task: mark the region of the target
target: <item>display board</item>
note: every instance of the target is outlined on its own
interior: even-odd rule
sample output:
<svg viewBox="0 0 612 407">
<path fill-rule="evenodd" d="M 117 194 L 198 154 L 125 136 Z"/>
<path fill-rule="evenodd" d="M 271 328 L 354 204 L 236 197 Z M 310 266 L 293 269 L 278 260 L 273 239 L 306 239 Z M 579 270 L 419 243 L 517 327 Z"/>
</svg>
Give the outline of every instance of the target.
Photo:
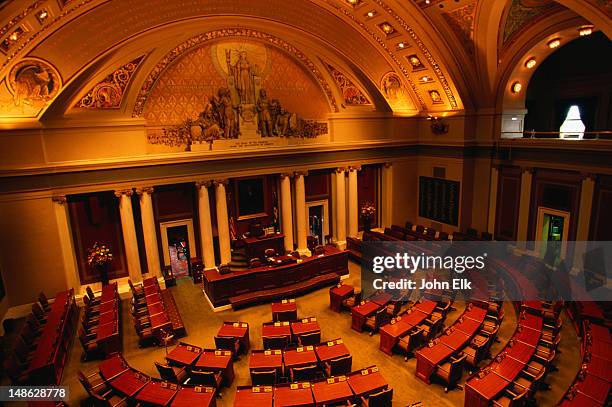
<svg viewBox="0 0 612 407">
<path fill-rule="evenodd" d="M 460 182 L 437 178 L 419 176 L 419 216 L 447 224 L 458 226 L 458 221 L 460 190 Z"/>
</svg>

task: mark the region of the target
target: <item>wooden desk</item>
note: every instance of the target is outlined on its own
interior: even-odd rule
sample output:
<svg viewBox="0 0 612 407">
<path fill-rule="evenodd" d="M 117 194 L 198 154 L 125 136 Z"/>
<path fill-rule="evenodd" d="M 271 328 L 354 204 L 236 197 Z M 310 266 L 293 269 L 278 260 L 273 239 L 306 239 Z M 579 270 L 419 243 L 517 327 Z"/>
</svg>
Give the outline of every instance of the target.
<svg viewBox="0 0 612 407">
<path fill-rule="evenodd" d="M 121 351 L 122 344 L 121 339 L 119 335 L 118 325 L 116 321 L 115 321 L 104 324 L 98 325 L 98 329 L 96 337 L 96 341 L 100 349 L 105 356 Z"/>
<path fill-rule="evenodd" d="M 374 302 L 364 302 L 366 303 L 355 306 L 351 309 L 352 321 L 351 328 L 359 332 L 363 332 L 363 327 L 367 318 L 377 312 L 382 306 Z"/>
<path fill-rule="evenodd" d="M 283 363 L 282 351 L 278 350 L 274 350 L 270 351 L 266 350 L 267 351 L 253 351 L 250 356 L 249 363 L 249 371 L 266 370 L 275 369 L 277 372 L 277 377 L 281 375 L 282 371 L 282 361 Z"/>
<path fill-rule="evenodd" d="M 334 403 L 351 400 L 353 397 L 353 393 L 347 381 L 346 377 L 342 376 L 332 378 L 322 381 L 313 383 L 312 390 L 316 406 L 321 406 Z"/>
<path fill-rule="evenodd" d="M 349 285 L 341 284 L 343 285 L 332 287 L 330 290 L 330 309 L 336 312 L 341 312 L 342 306 L 342 302 L 344 299 L 354 295 L 354 287 Z"/>
<path fill-rule="evenodd" d="M 175 396 L 170 405 L 172 407 L 192 407 L 196 406 L 209 407 L 215 405 L 215 401 L 214 397 L 215 393 L 215 389 L 211 387 L 194 386 L 196 387 L 182 387 Z"/>
<path fill-rule="evenodd" d="M 283 255 L 285 251 L 284 248 L 284 234 L 279 233 L 258 237 L 248 237 L 243 239 L 246 245 L 246 254 L 249 259 L 256 258 L 265 259 L 265 249 L 274 249 L 277 255 Z"/>
<path fill-rule="evenodd" d="M 272 316 L 273 321 L 291 321 L 297 319 L 297 305 L 294 299 L 288 300 L 282 300 L 282 302 L 273 302 L 271 305 Z"/>
<path fill-rule="evenodd" d="M 492 372 L 490 372 L 481 378 L 476 375 L 471 378 L 466 382 L 465 389 L 465 396 L 464 407 L 489 407 L 492 400 L 508 386 L 510 382 Z"/>
<path fill-rule="evenodd" d="M 294 336 L 296 336 L 310 333 L 321 332 L 321 329 L 316 317 L 311 317 L 309 318 L 305 318 L 299 321 L 291 322 L 291 330 Z"/>
<path fill-rule="evenodd" d="M 125 372 L 129 369 L 129 367 L 122 357 L 118 354 L 99 363 L 98 368 L 102 377 L 107 381 L 110 381 Z"/>
<path fill-rule="evenodd" d="M 341 357 L 351 355 L 348 349 L 341 339 L 337 339 L 326 343 L 315 346 L 315 351 L 318 358 L 321 363 L 334 359 Z"/>
<path fill-rule="evenodd" d="M 293 407 L 312 406 L 314 402 L 312 391 L 312 386 L 308 383 L 296 383 L 292 384 L 280 385 L 274 387 L 274 407 Z"/>
<path fill-rule="evenodd" d="M 290 368 L 299 367 L 305 366 L 317 363 L 318 359 L 313 346 L 308 346 L 304 347 L 299 347 L 295 349 L 287 350 L 283 352 L 284 365 L 285 369 L 285 376 L 289 378 L 289 372 Z"/>
<path fill-rule="evenodd" d="M 430 378 L 434 371 L 436 365 L 440 363 L 455 353 L 455 350 L 440 342 L 430 347 L 426 346 L 418 350 L 416 354 L 417 359 L 416 376 L 428 384 L 430 383 Z"/>
<path fill-rule="evenodd" d="M 262 338 L 269 337 L 277 337 L 281 336 L 290 338 L 291 334 L 291 328 L 290 323 L 285 321 L 286 322 L 278 322 L 266 324 L 262 325 Z"/>
<path fill-rule="evenodd" d="M 259 267 L 236 271 L 221 275 L 217 270 L 208 270 L 204 272 L 204 279 L 203 283 L 206 294 L 215 307 L 231 304 L 238 306 L 246 305 L 251 303 L 294 295 L 332 282 L 336 284 L 340 276 L 348 275 L 348 252 L 340 250 L 332 246 L 325 246 L 325 253 L 323 257 L 314 256 L 304 259 L 297 263 L 271 267 L 267 265 Z"/>
<path fill-rule="evenodd" d="M 496 374 L 510 382 L 514 381 L 518 375 L 523 369 L 526 364 L 510 357 L 505 357 L 501 362 L 497 363 L 495 367 L 491 370 Z"/>
<path fill-rule="evenodd" d="M 199 347 L 182 343 L 180 343 L 166 355 L 166 360 L 170 363 L 177 366 L 188 366 L 193 364 L 197 360 L 203 350 Z"/>
<path fill-rule="evenodd" d="M 376 366 L 374 366 L 351 373 L 348 377 L 348 381 L 349 385 L 356 396 L 361 397 L 387 389 L 388 384 Z"/>
<path fill-rule="evenodd" d="M 118 376 L 110 382 L 110 386 L 115 390 L 123 394 L 128 397 L 133 397 L 137 393 L 150 381 L 149 377 L 135 370 L 131 369 L 123 373 Z"/>
<path fill-rule="evenodd" d="M 234 405 L 236 407 L 265 407 L 267 406 L 272 407 L 273 403 L 273 386 L 253 386 L 255 387 L 238 388 L 236 391 Z"/>
<path fill-rule="evenodd" d="M 178 385 L 161 381 L 153 380 L 145 385 L 138 393 L 135 398 L 137 402 L 145 403 L 145 405 L 168 406 L 178 392 Z"/>
<path fill-rule="evenodd" d="M 194 370 L 199 370 L 218 371 L 222 372 L 223 378 L 223 384 L 229 387 L 233 381 L 235 376 L 233 362 L 232 351 L 222 350 L 207 349 L 203 351 L 193 367 Z"/>
<path fill-rule="evenodd" d="M 380 336 L 380 344 L 379 349 L 385 353 L 389 355 L 393 355 L 393 350 L 399 341 L 400 337 L 402 337 L 408 333 L 414 326 L 407 322 L 406 323 L 403 318 L 394 323 L 390 323 L 385 325 L 379 330 Z"/>
<path fill-rule="evenodd" d="M 218 331 L 217 336 L 231 337 L 236 338 L 240 340 L 240 352 L 247 352 L 250 346 L 249 335 L 249 328 L 247 323 L 241 322 L 235 322 L 231 323 L 224 323 Z"/>
<path fill-rule="evenodd" d="M 605 380 L 590 374 L 586 374 L 584 379 L 576 383 L 576 388 L 577 392 L 581 393 L 595 400 L 602 405 L 605 405 L 609 401 L 608 396 L 610 392 L 611 388 L 611 384 Z"/>
</svg>

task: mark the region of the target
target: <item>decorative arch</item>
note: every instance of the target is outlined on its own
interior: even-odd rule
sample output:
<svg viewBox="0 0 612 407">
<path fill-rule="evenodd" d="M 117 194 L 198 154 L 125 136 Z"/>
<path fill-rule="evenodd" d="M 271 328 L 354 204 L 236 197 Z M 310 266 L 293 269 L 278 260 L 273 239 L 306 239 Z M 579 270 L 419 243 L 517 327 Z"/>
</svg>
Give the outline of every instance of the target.
<svg viewBox="0 0 612 407">
<path fill-rule="evenodd" d="M 143 83 L 137 96 L 132 113 L 132 117 L 141 117 L 143 113 L 148 96 L 161 75 L 172 63 L 176 61 L 184 54 L 204 44 L 221 39 L 242 37 L 263 42 L 269 44 L 282 50 L 301 62 L 317 81 L 326 97 L 333 112 L 339 112 L 338 106 L 331 87 L 327 82 L 325 78 L 317 67 L 307 56 L 292 45 L 277 37 L 257 30 L 237 27 L 220 29 L 209 31 L 191 38 L 175 47 L 162 58 L 151 71 Z"/>
</svg>

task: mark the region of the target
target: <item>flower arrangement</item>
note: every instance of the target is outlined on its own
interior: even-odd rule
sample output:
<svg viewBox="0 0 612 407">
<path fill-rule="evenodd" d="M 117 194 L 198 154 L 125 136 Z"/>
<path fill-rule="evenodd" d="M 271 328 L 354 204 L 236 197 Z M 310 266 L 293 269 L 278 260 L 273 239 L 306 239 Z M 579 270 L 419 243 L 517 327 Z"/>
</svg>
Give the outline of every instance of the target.
<svg viewBox="0 0 612 407">
<path fill-rule="evenodd" d="M 372 219 L 374 216 L 376 212 L 376 208 L 375 208 L 374 204 L 368 202 L 364 202 L 361 207 L 360 212 L 361 216 L 364 218 L 368 219 Z"/>
<path fill-rule="evenodd" d="M 95 268 L 103 266 L 109 264 L 113 259 L 113 255 L 110 249 L 107 245 L 101 245 L 96 241 L 93 246 L 88 250 L 87 263 L 91 268 Z"/>
</svg>

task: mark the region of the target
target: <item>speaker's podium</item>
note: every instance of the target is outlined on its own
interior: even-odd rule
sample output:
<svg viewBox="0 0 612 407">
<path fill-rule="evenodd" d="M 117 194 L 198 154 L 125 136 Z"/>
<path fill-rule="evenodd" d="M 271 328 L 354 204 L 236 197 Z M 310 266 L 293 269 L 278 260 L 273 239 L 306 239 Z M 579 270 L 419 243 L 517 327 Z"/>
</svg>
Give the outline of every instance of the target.
<svg viewBox="0 0 612 407">
<path fill-rule="evenodd" d="M 280 233 L 273 233 L 256 237 L 250 236 L 243 239 L 245 246 L 246 254 L 249 259 L 257 258 L 261 259 L 265 259 L 265 253 L 266 249 L 274 249 L 277 255 L 281 255 L 284 254 L 284 235 Z"/>
</svg>

